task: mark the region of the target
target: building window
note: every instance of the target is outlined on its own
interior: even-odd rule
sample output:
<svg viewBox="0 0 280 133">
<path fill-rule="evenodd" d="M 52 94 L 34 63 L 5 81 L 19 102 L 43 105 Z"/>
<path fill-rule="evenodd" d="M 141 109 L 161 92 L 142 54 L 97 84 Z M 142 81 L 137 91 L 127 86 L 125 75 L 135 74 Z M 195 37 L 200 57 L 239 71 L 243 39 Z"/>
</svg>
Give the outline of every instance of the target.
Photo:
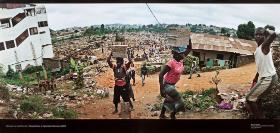
<svg viewBox="0 0 280 133">
<path fill-rule="evenodd" d="M 25 10 L 26 16 L 35 16 L 35 9 L 27 9 Z"/>
<path fill-rule="evenodd" d="M 28 31 L 29 30 L 25 30 L 21 35 L 16 38 L 16 43 L 18 47 L 28 36 L 29 36 Z"/>
<path fill-rule="evenodd" d="M 16 68 L 16 72 L 18 72 L 22 71 L 22 67 L 21 64 L 18 64 L 14 67 Z"/>
<path fill-rule="evenodd" d="M 10 22 L 10 20 L 8 19 L 1 19 L 0 22 L 1 23 L 0 26 L 2 28 L 10 28 L 11 27 Z"/>
<path fill-rule="evenodd" d="M 16 47 L 15 46 L 14 40 L 9 40 L 11 41 L 6 41 L 6 48 L 8 49 Z"/>
<path fill-rule="evenodd" d="M 0 51 L 5 50 L 5 47 L 3 42 L 0 42 Z"/>
<path fill-rule="evenodd" d="M 44 8 L 37 8 L 36 10 L 36 14 L 41 14 L 46 13 L 46 9 Z"/>
<path fill-rule="evenodd" d="M 48 22 L 46 21 L 40 21 L 42 22 L 38 22 L 38 26 L 40 27 L 44 27 L 48 26 Z"/>
<path fill-rule="evenodd" d="M 217 54 L 217 59 L 224 60 L 224 55 L 222 54 Z"/>
<path fill-rule="evenodd" d="M 37 27 L 31 27 L 33 28 L 29 28 L 30 35 L 33 35 L 38 34 L 38 30 Z"/>
<path fill-rule="evenodd" d="M 20 22 L 26 17 L 25 13 L 20 13 L 18 14 L 10 20 L 12 20 L 13 27 L 14 26 Z"/>
</svg>

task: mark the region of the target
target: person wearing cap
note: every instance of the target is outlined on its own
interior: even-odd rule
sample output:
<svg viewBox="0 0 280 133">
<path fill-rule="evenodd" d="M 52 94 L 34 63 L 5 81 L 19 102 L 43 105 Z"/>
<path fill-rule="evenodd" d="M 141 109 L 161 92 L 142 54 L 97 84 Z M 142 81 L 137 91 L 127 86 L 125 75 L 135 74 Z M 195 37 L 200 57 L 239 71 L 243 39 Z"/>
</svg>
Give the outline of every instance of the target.
<svg viewBox="0 0 280 133">
<path fill-rule="evenodd" d="M 167 109 L 171 111 L 170 115 L 171 119 L 176 119 L 175 115 L 176 115 L 177 112 L 185 110 L 185 106 L 183 101 L 179 93 L 176 89 L 175 85 L 179 80 L 182 73 L 184 69 L 183 62 L 184 57 L 188 55 L 192 49 L 192 46 L 191 39 L 189 39 L 189 44 L 186 49 L 186 47 L 173 47 L 172 49 L 173 59 L 167 62 L 167 63 L 163 68 L 159 75 L 160 91 L 161 96 L 165 98 L 161 112 L 160 116 L 160 119 L 166 119 L 165 113 Z"/>
</svg>

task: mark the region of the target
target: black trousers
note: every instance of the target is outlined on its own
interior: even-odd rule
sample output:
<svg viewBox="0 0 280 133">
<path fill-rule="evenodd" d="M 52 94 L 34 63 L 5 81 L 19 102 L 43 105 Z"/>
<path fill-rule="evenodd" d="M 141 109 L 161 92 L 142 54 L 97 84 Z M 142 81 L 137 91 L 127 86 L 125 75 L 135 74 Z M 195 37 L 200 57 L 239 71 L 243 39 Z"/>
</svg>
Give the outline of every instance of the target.
<svg viewBox="0 0 280 133">
<path fill-rule="evenodd" d="M 114 90 L 114 94 L 113 103 L 116 104 L 120 103 L 120 97 L 123 97 L 121 98 L 125 101 L 123 102 L 129 102 L 130 98 L 129 97 L 129 91 L 127 83 L 125 86 L 116 86 L 115 84 Z"/>
</svg>

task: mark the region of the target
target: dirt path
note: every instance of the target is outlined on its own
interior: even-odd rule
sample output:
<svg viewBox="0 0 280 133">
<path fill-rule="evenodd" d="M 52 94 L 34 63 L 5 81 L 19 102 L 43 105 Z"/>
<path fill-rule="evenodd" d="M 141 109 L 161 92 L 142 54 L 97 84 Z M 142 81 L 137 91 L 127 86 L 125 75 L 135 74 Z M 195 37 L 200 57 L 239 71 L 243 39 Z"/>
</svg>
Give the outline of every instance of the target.
<svg viewBox="0 0 280 133">
<path fill-rule="evenodd" d="M 152 104 L 156 102 L 159 94 L 158 74 L 154 74 L 146 78 L 146 82 L 145 86 L 141 87 L 141 79 L 139 75 L 136 75 L 136 86 L 133 86 L 136 101 L 134 102 L 134 106 L 135 110 L 131 112 L 131 119 L 157 119 L 159 116 L 152 117 L 151 112 L 147 110 L 147 104 Z M 112 102 L 113 88 L 114 84 L 113 77 L 113 73 L 111 69 L 97 78 L 98 85 L 110 88 L 110 94 L 109 98 L 98 100 L 79 109 L 79 118 L 84 119 L 121 119 L 118 114 L 110 114 L 114 111 L 114 106 Z M 237 90 L 241 93 L 247 92 L 251 82 L 254 76 L 256 71 L 254 62 L 253 63 L 234 69 L 220 70 L 220 78 L 223 80 L 219 87 L 220 92 L 231 92 Z M 206 89 L 216 86 L 209 82 L 216 72 L 204 72 L 206 73 L 201 73 L 201 77 L 197 77 L 194 75 L 192 79 L 188 79 L 189 75 L 182 75 L 180 80 L 177 84 L 177 90 L 182 91 L 190 90 L 195 91 L 201 91 L 202 89 Z M 178 118 L 191 119 L 231 119 L 238 118 L 235 114 L 235 112 L 213 112 L 211 113 L 187 113 L 178 115 Z"/>
</svg>

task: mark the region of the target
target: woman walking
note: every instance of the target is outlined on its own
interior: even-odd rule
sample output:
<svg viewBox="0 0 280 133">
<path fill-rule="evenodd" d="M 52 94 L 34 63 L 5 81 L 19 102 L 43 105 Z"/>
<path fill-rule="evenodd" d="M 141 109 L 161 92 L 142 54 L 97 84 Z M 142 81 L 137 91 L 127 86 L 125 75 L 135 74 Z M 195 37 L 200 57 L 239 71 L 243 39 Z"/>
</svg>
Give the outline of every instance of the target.
<svg viewBox="0 0 280 133">
<path fill-rule="evenodd" d="M 184 57 L 189 54 L 192 49 L 191 39 L 189 39 L 189 44 L 187 48 L 183 47 L 173 47 L 172 49 L 173 59 L 167 62 L 167 63 L 162 70 L 159 75 L 160 91 L 161 96 L 165 98 L 161 112 L 160 117 L 160 119 L 164 119 L 166 118 L 165 113 L 167 109 L 171 111 L 170 115 L 171 119 L 176 119 L 175 115 L 176 115 L 177 112 L 182 111 L 185 109 L 183 101 L 178 91 L 176 90 L 175 85 L 179 80 L 182 73 L 184 69 L 183 62 Z"/>
</svg>

